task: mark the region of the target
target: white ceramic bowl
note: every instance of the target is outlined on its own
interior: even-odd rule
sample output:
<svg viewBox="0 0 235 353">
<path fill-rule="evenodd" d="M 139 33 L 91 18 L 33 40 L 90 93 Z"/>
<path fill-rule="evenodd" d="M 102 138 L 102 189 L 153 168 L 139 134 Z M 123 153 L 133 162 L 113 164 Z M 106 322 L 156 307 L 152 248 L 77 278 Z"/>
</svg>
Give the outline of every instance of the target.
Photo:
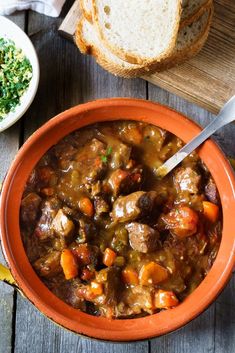
<svg viewBox="0 0 235 353">
<path fill-rule="evenodd" d="M 0 16 L 0 38 L 4 38 L 13 40 L 17 48 L 21 48 L 24 54 L 29 60 L 32 66 L 33 71 L 33 75 L 28 88 L 21 98 L 20 103 L 15 109 L 15 111 L 9 113 L 0 123 L 0 133 L 15 123 L 27 110 L 31 104 L 34 98 L 37 91 L 39 80 L 40 75 L 38 58 L 36 52 L 32 43 L 28 36 L 15 24 L 7 18 Z"/>
</svg>

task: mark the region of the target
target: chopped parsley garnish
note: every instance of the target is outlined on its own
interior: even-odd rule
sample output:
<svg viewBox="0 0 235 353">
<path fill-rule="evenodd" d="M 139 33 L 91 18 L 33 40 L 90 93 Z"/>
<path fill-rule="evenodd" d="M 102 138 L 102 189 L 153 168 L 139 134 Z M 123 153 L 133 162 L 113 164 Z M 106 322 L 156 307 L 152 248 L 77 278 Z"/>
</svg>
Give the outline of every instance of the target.
<svg viewBox="0 0 235 353">
<path fill-rule="evenodd" d="M 0 122 L 10 111 L 14 111 L 15 107 L 20 104 L 20 99 L 28 87 L 32 76 L 32 66 L 29 60 L 26 58 L 21 49 L 16 48 L 15 44 L 13 41 L 2 38 L 0 38 Z"/>
<path fill-rule="evenodd" d="M 102 162 L 107 163 L 109 155 L 110 156 L 112 152 L 112 148 L 113 147 L 109 146 L 106 151 L 105 155 L 101 155 L 100 157 Z"/>
</svg>

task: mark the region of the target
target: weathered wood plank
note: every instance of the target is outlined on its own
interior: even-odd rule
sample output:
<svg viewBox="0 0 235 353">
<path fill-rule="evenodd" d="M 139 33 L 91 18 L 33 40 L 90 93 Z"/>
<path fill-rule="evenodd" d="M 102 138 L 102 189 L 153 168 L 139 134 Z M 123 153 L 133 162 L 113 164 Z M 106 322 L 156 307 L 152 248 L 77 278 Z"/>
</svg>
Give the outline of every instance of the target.
<svg viewBox="0 0 235 353">
<path fill-rule="evenodd" d="M 233 280 L 216 302 L 212 306 L 196 319 L 177 332 L 171 334 L 151 341 L 151 353 L 159 352 L 170 353 L 189 353 L 187 352 L 195 353 L 214 352 L 219 353 L 226 352 L 234 352 L 235 339 L 234 330 L 234 312 L 233 308 L 234 304 L 232 301 L 234 289 L 234 277 Z M 205 127 L 213 117 L 212 114 L 168 92 L 149 84 L 148 89 L 149 95 L 149 99 L 169 106 L 181 112 Z M 235 126 L 230 124 L 230 126 L 225 127 L 216 134 L 215 138 L 226 154 L 231 156 L 235 154 L 234 135 L 235 137 Z"/>
<path fill-rule="evenodd" d="M 14 305 L 14 289 L 4 283 L 0 283 L 0 349 L 0 353 L 7 353 L 11 352 L 12 340 L 12 329 L 14 317 L 13 309 Z M 0 134 L 0 149 L 1 153 L 0 176 L 0 181 L 2 181 L 6 173 L 10 163 L 14 157 L 19 147 L 19 136 L 20 122 L 6 131 L 1 133 Z M 24 29 L 25 23 L 25 17 L 24 13 L 23 13 L 8 17 L 11 19 L 22 28 Z M 5 260 L 3 258 L 2 253 L 0 248 L 0 262 L 5 264 Z"/>
<path fill-rule="evenodd" d="M 216 315 L 215 320 L 215 348 L 214 352 L 217 353 L 225 352 L 228 353 L 235 353 L 235 303 L 234 299 L 235 285 L 235 276 L 233 273 L 233 276 L 226 288 L 217 300 L 215 306 L 215 310 Z"/>
<path fill-rule="evenodd" d="M 38 93 L 32 106 L 25 118 L 24 125 L 24 137 L 25 139 L 38 127 L 56 114 L 74 105 L 97 98 L 116 96 L 133 96 L 142 98 L 146 98 L 146 83 L 141 80 L 128 81 L 117 78 L 109 74 L 97 66 L 92 59 L 81 55 L 74 45 L 59 36 L 57 29 L 62 19 L 53 19 L 30 12 L 28 30 L 31 38 L 37 50 L 39 57 L 41 72 L 41 78 Z M 17 301 L 15 353 L 33 352 L 38 353 L 47 351 L 48 352 L 64 353 L 73 351 L 86 352 L 100 352 L 101 348 L 104 353 L 112 351 L 118 353 L 121 347 L 111 344 L 103 344 L 96 341 L 85 340 L 56 326 L 45 318 L 26 300 L 18 296 Z M 137 345 L 125 344 L 122 347 L 122 351 L 135 352 L 148 352 L 148 343 L 144 342 Z"/>
<path fill-rule="evenodd" d="M 148 351 L 148 343 L 147 341 L 143 342 L 134 342 L 126 344 L 127 343 L 119 343 L 113 344 L 105 342 L 101 342 L 85 339 L 81 340 L 80 341 L 78 352 L 87 353 L 91 353 L 89 352 L 96 353 L 104 352 L 121 353 L 147 353 Z"/>
</svg>

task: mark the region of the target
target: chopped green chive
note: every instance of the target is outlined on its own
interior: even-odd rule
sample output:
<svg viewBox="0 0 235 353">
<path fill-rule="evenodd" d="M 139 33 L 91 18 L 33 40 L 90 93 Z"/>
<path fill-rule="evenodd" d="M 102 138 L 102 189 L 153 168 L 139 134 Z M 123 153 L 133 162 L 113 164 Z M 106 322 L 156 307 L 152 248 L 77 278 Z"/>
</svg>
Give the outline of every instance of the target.
<svg viewBox="0 0 235 353">
<path fill-rule="evenodd" d="M 0 122 L 10 111 L 14 111 L 15 107 L 19 105 L 21 97 L 28 87 L 32 76 L 32 67 L 30 61 L 26 58 L 21 49 L 16 48 L 15 44 L 13 41 L 2 38 L 0 38 Z"/>
</svg>

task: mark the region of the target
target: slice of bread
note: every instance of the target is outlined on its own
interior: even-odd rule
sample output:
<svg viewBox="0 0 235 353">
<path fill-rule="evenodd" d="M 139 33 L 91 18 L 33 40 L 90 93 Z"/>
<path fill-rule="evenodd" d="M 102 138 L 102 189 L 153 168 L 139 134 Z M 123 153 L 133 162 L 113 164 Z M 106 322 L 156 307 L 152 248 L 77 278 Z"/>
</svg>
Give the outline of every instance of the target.
<svg viewBox="0 0 235 353">
<path fill-rule="evenodd" d="M 211 4 L 210 8 L 205 10 L 201 17 L 191 24 L 184 27 L 180 30 L 178 35 L 177 42 L 176 46 L 172 55 L 161 63 L 156 64 L 155 69 L 156 73 L 157 72 L 163 71 L 180 64 L 193 57 L 201 50 L 207 39 L 209 33 L 213 12 L 213 5 Z"/>
<path fill-rule="evenodd" d="M 174 47 L 176 41 L 179 25 L 181 10 L 181 0 L 150 0 L 146 1 L 140 0 L 92 0 L 92 18 L 101 39 L 111 52 L 124 60 L 136 64 L 143 64 L 147 65 L 165 58 L 169 56 Z"/>
<path fill-rule="evenodd" d="M 137 77 L 149 74 L 166 69 L 182 62 L 196 55 L 206 41 L 208 35 L 212 13 L 212 6 L 207 10 L 205 10 L 203 15 L 193 24 L 181 29 L 179 32 L 177 40 L 177 44 L 173 52 L 169 58 L 160 63 L 154 63 L 146 67 L 145 65 L 139 65 L 127 63 L 110 52 L 100 40 L 94 26 L 84 19 L 81 19 L 78 25 L 75 38 L 76 43 L 80 50 L 84 54 L 89 54 L 94 56 L 98 64 L 100 64 L 103 68 L 116 75 L 127 78 Z"/>
<path fill-rule="evenodd" d="M 181 28 L 192 23 L 198 19 L 202 15 L 205 10 L 205 9 L 210 7 L 213 0 L 182 0 L 182 9 L 180 23 L 180 28 Z M 80 0 L 81 2 L 81 9 L 85 18 L 90 22 L 93 22 L 92 17 L 92 0 Z"/>
<path fill-rule="evenodd" d="M 80 0 L 80 7 L 83 14 L 86 19 L 90 22 L 92 22 L 92 7 L 91 0 Z"/>
<path fill-rule="evenodd" d="M 191 23 L 195 20 L 200 17 L 200 16 L 203 12 L 205 8 L 209 6 L 210 3 L 211 5 L 212 0 L 183 0 L 182 5 L 181 21 L 180 24 L 181 27 Z"/>
</svg>

